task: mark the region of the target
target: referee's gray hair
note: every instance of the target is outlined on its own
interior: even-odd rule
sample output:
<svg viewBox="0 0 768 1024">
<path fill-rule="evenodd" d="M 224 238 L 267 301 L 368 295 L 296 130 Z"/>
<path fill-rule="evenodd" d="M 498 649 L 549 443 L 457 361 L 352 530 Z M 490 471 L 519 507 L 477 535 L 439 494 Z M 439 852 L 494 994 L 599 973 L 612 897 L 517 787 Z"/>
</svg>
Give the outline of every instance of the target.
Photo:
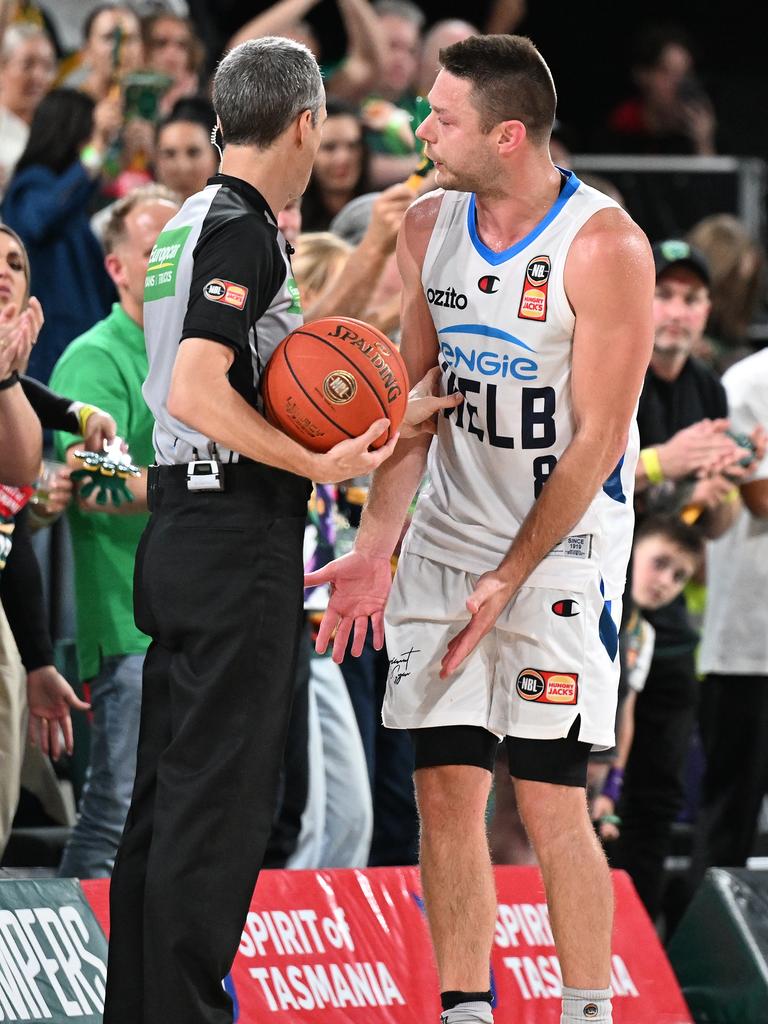
<svg viewBox="0 0 768 1024">
<path fill-rule="evenodd" d="M 218 65 L 213 84 L 213 104 L 220 122 L 224 144 L 252 145 L 262 149 L 272 144 L 304 110 L 309 110 L 314 124 L 325 99 L 325 92 L 319 67 L 311 51 L 303 44 L 283 37 L 263 37 L 242 43 L 227 54 Z"/>
</svg>

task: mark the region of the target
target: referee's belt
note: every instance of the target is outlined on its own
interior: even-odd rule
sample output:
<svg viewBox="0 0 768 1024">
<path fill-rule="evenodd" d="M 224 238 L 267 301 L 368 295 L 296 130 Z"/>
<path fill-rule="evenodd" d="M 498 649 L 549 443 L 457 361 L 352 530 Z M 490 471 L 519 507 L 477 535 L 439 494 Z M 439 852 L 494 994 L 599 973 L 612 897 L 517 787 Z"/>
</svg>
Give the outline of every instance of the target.
<svg viewBox="0 0 768 1024">
<path fill-rule="evenodd" d="M 257 494 L 266 505 L 284 508 L 295 503 L 299 510 L 295 514 L 304 514 L 311 492 L 311 483 L 307 479 L 287 471 L 258 462 L 243 459 L 235 463 L 212 462 L 211 476 L 215 475 L 220 486 L 190 486 L 191 466 L 205 466 L 206 460 L 170 465 L 151 465 L 148 469 L 148 498 L 151 509 L 157 504 L 156 499 L 166 493 L 175 495 L 177 500 L 182 495 L 188 495 L 191 502 L 204 495 L 225 498 L 231 494 L 250 495 Z"/>
</svg>

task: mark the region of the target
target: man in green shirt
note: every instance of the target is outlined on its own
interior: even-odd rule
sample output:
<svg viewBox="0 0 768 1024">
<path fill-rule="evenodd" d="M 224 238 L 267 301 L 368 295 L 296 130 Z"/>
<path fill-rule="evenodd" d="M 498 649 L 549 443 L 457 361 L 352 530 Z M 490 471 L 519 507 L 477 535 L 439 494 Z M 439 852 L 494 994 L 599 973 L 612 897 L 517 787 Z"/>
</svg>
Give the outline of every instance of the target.
<svg viewBox="0 0 768 1024">
<path fill-rule="evenodd" d="M 159 185 L 139 187 L 115 205 L 104 230 L 105 266 L 120 294 L 111 314 L 69 345 L 54 368 L 51 386 L 66 393 L 77 393 L 83 401 L 108 409 L 116 421 L 119 435 L 128 445 L 131 461 L 143 469 L 140 477 L 126 480 L 134 500 L 117 506 L 96 504 L 95 493 L 71 506 L 69 516 L 74 554 L 77 613 L 77 640 L 80 678 L 88 683 L 92 708 L 91 756 L 78 821 L 65 850 L 60 869 L 62 877 L 109 877 L 129 806 L 134 777 L 140 712 L 142 665 L 149 640 L 134 624 L 132 586 L 135 551 L 147 521 L 146 468 L 154 459 L 152 436 L 154 421 L 141 393 L 148 367 L 143 328 L 143 292 L 147 261 L 158 234 L 179 208 L 175 195 Z M 56 453 L 74 468 L 83 466 L 73 456 L 82 443 L 74 434 L 56 433 Z"/>
</svg>

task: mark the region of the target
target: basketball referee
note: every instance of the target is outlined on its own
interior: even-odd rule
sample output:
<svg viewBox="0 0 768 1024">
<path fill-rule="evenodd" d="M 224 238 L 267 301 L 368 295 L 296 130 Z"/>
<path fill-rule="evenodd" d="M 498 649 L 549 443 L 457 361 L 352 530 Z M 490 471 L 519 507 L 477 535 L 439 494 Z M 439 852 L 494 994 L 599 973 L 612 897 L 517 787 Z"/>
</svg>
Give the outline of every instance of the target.
<svg viewBox="0 0 768 1024">
<path fill-rule="evenodd" d="M 287 39 L 264 38 L 237 46 L 220 64 L 214 81 L 214 104 L 225 147 L 220 173 L 167 224 L 150 256 L 146 279 L 145 329 L 150 368 L 143 394 L 156 419 L 154 442 L 157 464 L 149 473 L 150 521 L 138 549 L 135 578 L 136 624 L 152 638 L 145 664 L 136 782 L 111 885 L 111 934 L 104 1024 L 222 1024 L 233 1019 L 230 999 L 221 986 L 235 956 L 270 829 L 293 684 L 295 652 L 302 606 L 302 544 L 310 481 L 333 482 L 368 473 L 391 454 L 395 440 L 373 454 L 367 448 L 388 424 L 381 419 L 359 438 L 344 441 L 323 456 L 310 453 L 267 424 L 260 413 L 259 380 L 276 344 L 303 319 L 286 243 L 276 228 L 276 212 L 305 191 L 326 112 L 320 70 L 308 49 Z"/>
</svg>

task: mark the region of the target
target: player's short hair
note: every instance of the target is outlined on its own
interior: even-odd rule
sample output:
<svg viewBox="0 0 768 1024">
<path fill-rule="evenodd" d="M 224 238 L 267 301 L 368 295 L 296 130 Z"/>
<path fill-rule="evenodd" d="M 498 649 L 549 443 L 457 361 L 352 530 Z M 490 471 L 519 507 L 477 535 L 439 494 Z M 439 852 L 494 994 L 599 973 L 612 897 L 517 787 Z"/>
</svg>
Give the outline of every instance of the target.
<svg viewBox="0 0 768 1024">
<path fill-rule="evenodd" d="M 102 238 L 103 247 L 106 254 L 111 254 L 126 236 L 126 220 L 130 213 L 138 207 L 152 202 L 165 201 L 181 207 L 181 199 L 175 192 L 163 185 L 156 183 L 151 183 L 137 187 L 114 204 L 105 225 Z"/>
<path fill-rule="evenodd" d="M 528 135 L 533 142 L 543 144 L 548 142 L 555 118 L 556 94 L 554 83 L 548 67 L 535 45 L 527 37 L 499 34 L 473 36 L 442 49 L 439 54 L 439 62 L 448 73 L 471 82 L 471 98 L 480 115 L 482 132 L 488 132 L 503 120 L 519 120 L 525 125 Z"/>
<path fill-rule="evenodd" d="M 643 521 L 636 531 L 635 542 L 657 536 L 662 537 L 694 557 L 698 563 L 703 559 L 705 548 L 705 541 L 701 531 L 694 526 L 686 523 L 674 516 L 651 516 Z"/>
<path fill-rule="evenodd" d="M 313 125 L 326 96 L 319 67 L 310 50 L 302 44 L 282 37 L 264 37 L 244 42 L 229 52 L 218 65 L 213 84 L 213 104 L 220 122 L 224 144 L 251 145 L 263 149 L 272 144 L 304 110 L 310 110 Z"/>
</svg>

